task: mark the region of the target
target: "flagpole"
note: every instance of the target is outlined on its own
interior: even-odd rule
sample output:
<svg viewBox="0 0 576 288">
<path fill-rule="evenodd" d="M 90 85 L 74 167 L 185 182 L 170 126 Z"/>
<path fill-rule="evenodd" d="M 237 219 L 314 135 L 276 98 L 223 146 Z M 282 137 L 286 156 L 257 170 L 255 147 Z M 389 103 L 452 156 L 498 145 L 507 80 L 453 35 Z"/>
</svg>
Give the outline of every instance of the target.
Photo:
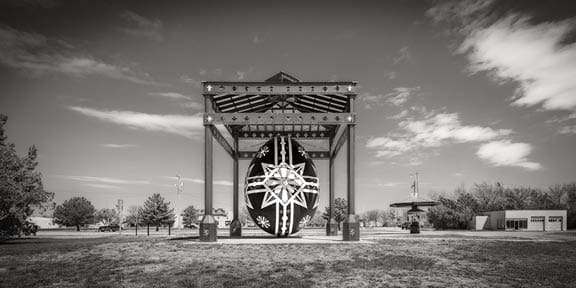
<svg viewBox="0 0 576 288">
<path fill-rule="evenodd" d="M 415 190 L 415 195 L 416 197 L 414 198 L 418 198 L 419 196 L 419 183 L 418 172 L 416 172 L 415 175 L 416 175 Z"/>
</svg>

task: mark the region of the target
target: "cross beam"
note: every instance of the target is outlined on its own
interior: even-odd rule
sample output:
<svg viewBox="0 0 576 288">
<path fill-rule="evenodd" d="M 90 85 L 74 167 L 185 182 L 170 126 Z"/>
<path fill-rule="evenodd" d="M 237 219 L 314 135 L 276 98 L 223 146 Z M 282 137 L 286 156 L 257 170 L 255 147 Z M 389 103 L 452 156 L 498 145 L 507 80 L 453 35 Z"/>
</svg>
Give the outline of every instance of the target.
<svg viewBox="0 0 576 288">
<path fill-rule="evenodd" d="M 330 147 L 330 156 L 331 158 L 335 158 L 337 155 L 339 151 L 345 142 L 347 137 L 348 131 L 348 127 L 346 126 L 341 126 L 340 129 L 341 130 L 340 135 L 338 139 L 335 143 L 334 147 Z M 337 134 L 335 136 L 339 134 L 337 132 Z"/>
<path fill-rule="evenodd" d="M 214 95 L 229 93 L 264 94 L 287 95 L 325 93 L 350 94 L 355 94 L 357 89 L 357 82 L 305 82 L 283 83 L 257 82 L 203 82 L 203 94 Z"/>
<path fill-rule="evenodd" d="M 317 159 L 329 159 L 330 155 L 330 151 L 306 151 L 310 157 L 310 158 Z M 239 154 L 239 159 L 252 159 L 257 155 L 257 151 L 240 151 Z"/>
<path fill-rule="evenodd" d="M 232 147 L 223 136 L 217 128 L 213 125 L 206 125 L 209 126 L 214 138 L 218 141 L 227 153 L 233 158 L 235 157 L 234 149 Z"/>
<path fill-rule="evenodd" d="M 355 123 L 356 117 L 355 113 L 291 113 L 287 114 L 273 113 L 205 113 L 204 118 L 204 125 L 216 124 L 233 125 L 260 125 L 264 124 L 279 125 L 334 125 Z"/>
</svg>

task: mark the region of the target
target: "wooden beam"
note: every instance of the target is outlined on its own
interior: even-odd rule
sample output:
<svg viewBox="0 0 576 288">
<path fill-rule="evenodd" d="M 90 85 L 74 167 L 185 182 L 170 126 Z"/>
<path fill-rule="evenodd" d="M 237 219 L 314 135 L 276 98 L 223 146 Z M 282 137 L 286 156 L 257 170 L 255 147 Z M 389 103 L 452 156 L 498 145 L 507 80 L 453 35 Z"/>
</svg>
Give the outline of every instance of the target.
<svg viewBox="0 0 576 288">
<path fill-rule="evenodd" d="M 241 93 L 252 94 L 296 95 L 299 94 L 333 94 L 337 93 L 343 95 L 355 94 L 357 91 L 357 82 L 296 82 L 292 83 L 250 82 L 203 82 L 203 94 L 217 95 L 222 94 L 237 94 Z"/>
<path fill-rule="evenodd" d="M 313 139 L 324 140 L 329 139 L 334 137 L 334 133 L 331 131 L 302 131 L 298 130 L 286 131 L 263 130 L 259 131 L 240 131 L 237 133 L 239 138 L 242 140 L 249 139 L 267 139 L 272 137 L 276 135 L 287 136 L 296 139 Z"/>
<path fill-rule="evenodd" d="M 315 159 L 329 159 L 330 152 L 326 150 L 327 151 L 307 151 L 308 154 L 310 158 Z M 240 151 L 239 154 L 239 159 L 252 159 L 257 155 L 257 151 Z"/>
<path fill-rule="evenodd" d="M 220 144 L 229 155 L 234 158 L 235 156 L 234 150 L 217 128 L 213 125 L 206 125 L 209 126 L 213 136 Z"/>
<path fill-rule="evenodd" d="M 336 142 L 332 142 L 334 145 L 334 147 L 330 147 L 330 157 L 335 158 L 339 152 L 339 151 L 345 142 L 347 137 L 348 132 L 347 125 L 341 125 L 339 129 L 336 133 L 335 137 L 338 137 L 338 140 Z"/>
<path fill-rule="evenodd" d="M 222 124 L 227 125 L 261 125 L 265 124 L 278 125 L 327 125 L 350 124 L 355 123 L 356 119 L 355 114 L 351 113 L 275 113 L 206 113 L 204 116 L 204 125 Z"/>
</svg>

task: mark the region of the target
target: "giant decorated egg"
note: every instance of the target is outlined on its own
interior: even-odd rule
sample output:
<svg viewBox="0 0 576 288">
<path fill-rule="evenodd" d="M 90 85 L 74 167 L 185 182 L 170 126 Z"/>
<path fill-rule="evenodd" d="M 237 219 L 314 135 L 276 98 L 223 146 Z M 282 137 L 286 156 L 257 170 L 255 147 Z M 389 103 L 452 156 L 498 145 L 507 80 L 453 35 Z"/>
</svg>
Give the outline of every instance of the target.
<svg viewBox="0 0 576 288">
<path fill-rule="evenodd" d="M 245 186 L 245 200 L 250 216 L 259 227 L 269 233 L 280 237 L 284 237 L 297 232 L 312 218 L 319 204 L 319 180 L 317 176 L 315 165 L 304 148 L 295 140 L 285 136 L 276 136 L 261 146 L 249 166 Z"/>
</svg>

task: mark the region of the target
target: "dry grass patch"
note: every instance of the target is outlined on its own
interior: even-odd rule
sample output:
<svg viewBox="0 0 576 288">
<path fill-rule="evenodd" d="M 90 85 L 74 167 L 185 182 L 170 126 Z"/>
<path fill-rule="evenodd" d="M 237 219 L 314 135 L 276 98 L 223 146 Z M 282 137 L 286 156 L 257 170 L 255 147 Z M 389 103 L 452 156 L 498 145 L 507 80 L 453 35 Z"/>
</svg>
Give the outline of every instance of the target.
<svg viewBox="0 0 576 288">
<path fill-rule="evenodd" d="M 190 240 L 170 240 L 159 238 L 140 238 L 124 236 L 120 237 L 89 239 L 38 239 L 16 240 L 0 245 L 0 287 L 416 287 L 420 286 L 433 287 L 538 287 L 543 286 L 568 287 L 576 282 L 576 242 L 517 242 L 468 238 L 438 238 L 384 239 L 372 244 L 322 244 L 242 245 L 200 244 Z"/>
</svg>

